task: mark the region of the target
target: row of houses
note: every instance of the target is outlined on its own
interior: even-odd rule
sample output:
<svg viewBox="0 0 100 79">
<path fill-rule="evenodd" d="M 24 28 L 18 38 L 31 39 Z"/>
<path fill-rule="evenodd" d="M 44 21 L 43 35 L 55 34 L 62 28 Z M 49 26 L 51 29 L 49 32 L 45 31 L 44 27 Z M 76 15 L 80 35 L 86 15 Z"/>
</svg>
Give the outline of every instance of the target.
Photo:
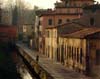
<svg viewBox="0 0 100 79">
<path fill-rule="evenodd" d="M 37 29 L 38 29 L 36 33 L 37 33 L 38 40 L 37 41 L 39 42 L 38 49 L 39 47 L 39 52 L 43 54 L 56 62 L 60 62 L 61 63 L 68 68 L 84 73 L 84 72 L 89 74 L 91 72 L 98 74 L 98 72 L 100 73 L 100 52 L 100 21 L 99 23 L 100 17 L 99 15 L 100 11 L 100 5 L 98 4 L 94 4 L 94 0 L 61 0 L 61 2 L 56 2 L 55 4 L 55 8 L 54 10 L 48 9 L 48 10 L 41 13 L 38 18 L 39 20 L 38 19 Z"/>
</svg>

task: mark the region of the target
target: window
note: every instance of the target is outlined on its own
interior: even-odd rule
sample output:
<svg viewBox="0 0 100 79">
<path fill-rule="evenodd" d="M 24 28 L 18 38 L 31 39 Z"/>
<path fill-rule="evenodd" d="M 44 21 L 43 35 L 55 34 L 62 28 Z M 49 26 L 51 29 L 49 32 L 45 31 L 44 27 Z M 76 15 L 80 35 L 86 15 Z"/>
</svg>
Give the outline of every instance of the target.
<svg viewBox="0 0 100 79">
<path fill-rule="evenodd" d="M 66 22 L 70 22 L 70 19 L 67 19 Z"/>
<path fill-rule="evenodd" d="M 48 21 L 48 25 L 52 25 L 52 19 L 49 19 Z"/>
<path fill-rule="evenodd" d="M 62 19 L 59 19 L 58 22 L 58 24 L 61 24 L 62 23 Z"/>
<path fill-rule="evenodd" d="M 94 23 L 94 18 L 90 18 L 90 25 L 92 25 L 93 27 Z"/>
</svg>

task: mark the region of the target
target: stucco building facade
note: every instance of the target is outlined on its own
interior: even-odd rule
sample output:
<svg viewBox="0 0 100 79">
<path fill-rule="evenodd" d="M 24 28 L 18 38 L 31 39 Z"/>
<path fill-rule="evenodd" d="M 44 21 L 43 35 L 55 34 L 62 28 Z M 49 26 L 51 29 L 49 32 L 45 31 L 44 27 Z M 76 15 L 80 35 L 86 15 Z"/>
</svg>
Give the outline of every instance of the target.
<svg viewBox="0 0 100 79">
<path fill-rule="evenodd" d="M 94 1 L 92 0 L 83 0 L 85 1 L 81 0 L 61 0 L 61 2 L 56 2 L 55 5 L 55 9 L 54 10 L 48 9 L 48 10 L 43 12 L 40 16 L 40 23 L 39 28 L 40 32 L 39 41 L 39 51 L 42 53 L 44 53 L 45 49 L 45 45 L 48 43 L 45 42 L 46 38 L 45 40 L 46 33 L 45 29 L 49 27 L 55 27 L 55 26 L 70 22 L 74 20 L 75 19 L 79 19 L 83 12 L 82 6 L 83 7 L 85 5 L 90 5 L 94 4 Z"/>
<path fill-rule="evenodd" d="M 67 67 L 76 71 L 84 73 L 84 72 L 89 74 L 90 72 L 94 72 L 92 73 L 96 72 L 94 71 L 99 72 L 98 68 L 99 69 L 100 69 L 100 61 L 98 61 L 100 56 L 99 54 L 100 50 L 100 28 L 94 27 L 86 27 L 83 25 L 78 24 L 74 23 L 70 23 L 72 24 L 67 24 L 62 27 L 62 26 L 58 28 L 58 36 L 59 34 L 58 38 L 59 42 L 58 40 L 58 53 L 57 51 L 58 55 L 58 61 L 65 65 Z M 74 25 L 73 28 L 69 28 L 73 25 Z M 65 28 L 66 30 L 66 32 L 64 32 Z M 96 70 L 97 67 L 98 69 Z M 61 31 L 62 29 L 63 31 Z"/>
<path fill-rule="evenodd" d="M 97 76 L 98 77 L 100 77 L 99 73 L 100 73 L 100 55 L 100 26 L 99 22 L 100 20 L 99 15 L 100 5 L 98 4 L 94 5 L 88 6 L 84 8 L 83 16 L 76 22 L 70 22 L 55 26 L 56 27 L 48 27 L 45 29 L 46 33 L 45 40 L 45 53 L 49 58 L 61 63 L 68 68 L 69 68 L 73 70 L 87 74 L 91 74 L 91 73 Z M 54 36 L 56 37 L 51 37 Z M 92 21 L 91 19 L 92 17 Z M 94 10 L 96 11 L 93 11 Z"/>
</svg>

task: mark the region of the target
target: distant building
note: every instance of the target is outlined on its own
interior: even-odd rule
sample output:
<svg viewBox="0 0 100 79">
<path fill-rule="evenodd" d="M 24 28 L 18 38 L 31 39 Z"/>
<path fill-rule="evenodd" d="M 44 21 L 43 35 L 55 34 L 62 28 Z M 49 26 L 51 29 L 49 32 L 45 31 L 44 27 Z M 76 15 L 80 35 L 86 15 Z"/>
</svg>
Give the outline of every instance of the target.
<svg viewBox="0 0 100 79">
<path fill-rule="evenodd" d="M 22 34 L 23 32 L 23 40 L 24 40 L 28 39 L 32 34 L 33 32 L 33 24 L 24 24 L 21 26 L 23 26 L 22 30 L 23 28 Z"/>
<path fill-rule="evenodd" d="M 45 55 L 49 58 L 55 60 L 53 61 L 57 61 L 57 49 L 58 45 L 57 41 L 58 43 L 57 39 L 58 41 L 57 36 L 57 27 L 48 27 L 50 28 L 46 28 L 45 31 L 46 35 L 45 36 L 45 48 L 44 55 Z"/>
<path fill-rule="evenodd" d="M 2 13 L 1 17 L 2 15 L 1 20 L 2 24 L 12 25 L 12 10 L 10 9 L 2 9 Z"/>
</svg>

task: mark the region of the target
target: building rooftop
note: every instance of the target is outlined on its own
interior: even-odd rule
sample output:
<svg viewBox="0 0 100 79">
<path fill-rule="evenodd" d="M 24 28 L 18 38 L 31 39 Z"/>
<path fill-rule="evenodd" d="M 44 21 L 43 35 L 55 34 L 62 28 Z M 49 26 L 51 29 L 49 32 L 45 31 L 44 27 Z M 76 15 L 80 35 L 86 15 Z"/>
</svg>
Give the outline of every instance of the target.
<svg viewBox="0 0 100 79">
<path fill-rule="evenodd" d="M 67 37 L 80 38 L 84 38 L 89 35 L 99 32 L 100 32 L 100 28 L 99 27 L 87 26 L 83 24 L 75 22 L 70 23 L 72 22 L 61 25 L 57 26 L 58 30 L 58 35 L 62 37 Z M 100 38 L 100 37 L 99 36 L 99 38 Z"/>
<path fill-rule="evenodd" d="M 45 16 L 54 15 L 52 16 L 57 15 L 82 15 L 82 13 L 73 13 L 61 12 L 56 12 L 56 10 L 49 9 L 47 10 L 46 10 L 40 13 L 42 14 L 38 15 L 41 17 L 41 16 Z"/>
<path fill-rule="evenodd" d="M 92 27 L 94 28 L 85 28 L 81 30 L 68 34 L 62 35 L 65 37 L 80 38 L 85 38 L 90 35 L 97 33 L 99 33 L 100 35 L 100 28 L 96 28 Z M 97 37 L 100 38 L 100 36 Z"/>
<path fill-rule="evenodd" d="M 57 26 L 59 35 L 63 36 L 61 35 L 63 35 L 72 33 L 83 29 L 85 25 L 73 22 L 71 22 Z"/>
<path fill-rule="evenodd" d="M 92 9 L 100 9 L 100 4 L 94 4 L 96 5 L 92 5 L 84 7 L 83 9 L 87 10 Z"/>
</svg>

